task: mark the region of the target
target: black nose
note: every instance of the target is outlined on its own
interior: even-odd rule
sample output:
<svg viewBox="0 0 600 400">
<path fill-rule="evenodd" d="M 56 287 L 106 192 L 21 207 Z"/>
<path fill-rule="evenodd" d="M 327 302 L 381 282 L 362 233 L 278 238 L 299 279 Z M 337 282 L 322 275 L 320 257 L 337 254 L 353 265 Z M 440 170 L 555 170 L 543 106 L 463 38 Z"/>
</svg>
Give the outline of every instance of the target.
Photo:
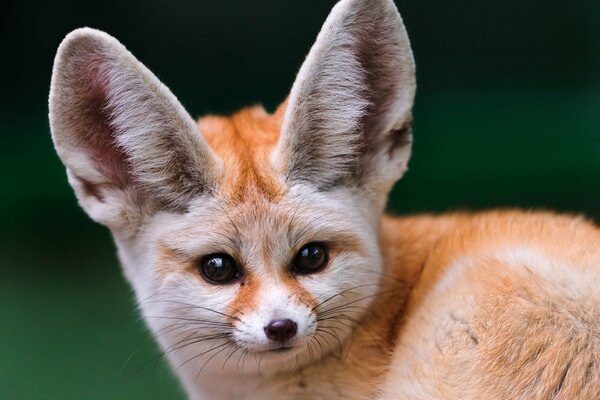
<svg viewBox="0 0 600 400">
<path fill-rule="evenodd" d="M 282 320 L 274 320 L 269 323 L 264 329 L 266 335 L 269 339 L 274 341 L 283 342 L 290 339 L 297 334 L 297 324 L 293 321 L 289 319 L 284 319 Z"/>
</svg>

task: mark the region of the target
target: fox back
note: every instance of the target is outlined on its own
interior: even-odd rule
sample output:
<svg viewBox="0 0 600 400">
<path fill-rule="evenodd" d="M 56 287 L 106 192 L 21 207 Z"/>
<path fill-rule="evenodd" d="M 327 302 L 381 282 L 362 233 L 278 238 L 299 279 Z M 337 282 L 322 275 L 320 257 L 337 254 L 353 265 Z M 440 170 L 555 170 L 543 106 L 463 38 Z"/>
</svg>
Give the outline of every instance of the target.
<svg viewBox="0 0 600 400">
<path fill-rule="evenodd" d="M 96 221 L 111 229 L 125 276 L 133 287 L 144 318 L 191 398 L 371 398 L 375 396 L 410 398 L 506 398 L 505 388 L 513 388 L 523 395 L 572 391 L 576 381 L 588 394 L 598 389 L 598 327 L 600 302 L 589 284 L 566 299 L 555 284 L 545 282 L 557 276 L 545 265 L 570 265 L 570 260 L 556 261 L 560 251 L 523 244 L 544 223 L 569 226 L 570 218 L 516 213 L 394 219 L 382 216 L 389 190 L 406 171 L 412 144 L 411 111 L 416 87 L 414 62 L 405 28 L 392 0 L 341 0 L 333 9 L 301 69 L 287 99 L 271 115 L 260 107 L 245 109 L 229 117 L 206 116 L 195 122 L 167 88 L 111 35 L 88 28 L 72 31 L 60 45 L 55 61 L 50 92 L 50 118 L 53 141 L 81 206 Z M 576 347 L 563 347 L 555 358 L 543 344 L 553 339 L 569 341 L 562 324 L 558 334 L 543 327 L 533 333 L 517 323 L 519 312 L 534 316 L 546 307 L 545 299 L 570 305 L 560 321 L 570 321 L 579 305 L 589 311 L 580 326 L 580 351 L 593 352 L 582 358 L 571 356 Z M 600 283 L 597 272 L 589 267 L 582 272 L 565 272 L 567 281 L 576 286 L 579 274 L 588 274 L 587 282 Z M 591 235 L 598 244 L 596 228 L 578 220 L 574 235 Z M 504 253 L 484 240 L 498 235 L 506 238 Z M 533 296 L 530 310 L 510 304 L 527 294 Z M 544 358 L 551 366 L 542 367 L 518 351 Z M 520 335 L 543 337 L 531 347 Z M 532 234 L 511 236 L 511 225 Z M 488 278 L 480 283 L 476 277 L 479 264 Z M 521 369 L 529 374 L 522 383 L 517 376 Z M 595 252 L 588 261 L 591 266 L 600 258 Z M 503 335 L 500 328 L 518 324 Z"/>
</svg>

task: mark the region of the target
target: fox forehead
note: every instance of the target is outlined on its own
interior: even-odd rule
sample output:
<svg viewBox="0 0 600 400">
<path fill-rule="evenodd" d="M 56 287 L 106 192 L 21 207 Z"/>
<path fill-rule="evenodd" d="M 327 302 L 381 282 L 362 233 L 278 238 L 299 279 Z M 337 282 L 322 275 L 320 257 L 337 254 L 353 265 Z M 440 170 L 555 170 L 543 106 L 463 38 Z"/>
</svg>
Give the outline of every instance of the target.
<svg viewBox="0 0 600 400">
<path fill-rule="evenodd" d="M 342 193 L 338 196 L 316 192 L 300 186 L 291 188 L 276 201 L 272 201 L 263 196 L 255 194 L 236 204 L 229 203 L 220 196 L 199 199 L 197 204 L 192 205 L 185 215 L 166 213 L 156 215 L 145 228 L 148 240 L 153 241 L 179 254 L 192 257 L 219 252 L 226 252 L 250 264 L 272 264 L 275 269 L 282 263 L 288 261 L 290 255 L 310 241 L 316 241 L 328 243 L 335 247 L 335 251 L 365 253 L 364 247 L 376 235 L 369 226 L 367 218 L 361 218 L 359 204 L 355 204 L 352 198 Z"/>
<path fill-rule="evenodd" d="M 313 292 L 304 286 L 303 281 L 293 278 L 291 268 L 294 257 L 301 247 L 311 242 L 320 242 L 327 246 L 331 263 L 326 276 L 337 276 L 336 281 L 353 279 L 343 275 L 349 267 L 369 261 L 369 267 L 376 268 L 377 252 L 377 236 L 368 223 L 366 218 L 353 218 L 348 215 L 359 215 L 361 209 L 351 197 L 342 193 L 338 196 L 311 191 L 307 188 L 293 187 L 275 202 L 257 194 L 236 204 L 225 204 L 220 196 L 204 199 L 196 206 L 192 206 L 186 216 L 167 213 L 157 215 L 147 227 L 146 231 L 156 243 L 154 256 L 155 264 L 154 279 L 161 285 L 171 280 L 188 285 L 189 277 L 208 292 L 213 293 L 215 289 L 197 274 L 198 261 L 208 254 L 227 253 L 237 261 L 244 272 L 243 284 L 222 301 L 229 305 L 228 314 L 237 315 L 255 307 L 267 293 L 277 290 L 288 295 L 286 301 L 299 304 L 311 305 L 319 293 L 330 288 L 326 277 L 311 279 Z"/>
<path fill-rule="evenodd" d="M 286 100 L 273 114 L 269 114 L 260 106 L 245 108 L 229 117 L 212 115 L 205 116 L 196 121 L 200 133 L 222 162 L 224 175 L 219 190 L 219 194 L 224 196 L 234 203 L 245 201 L 249 195 L 258 195 L 263 196 L 272 201 L 277 201 L 282 195 L 284 188 L 277 172 L 270 162 L 270 156 L 279 138 L 283 116 L 287 102 Z"/>
<path fill-rule="evenodd" d="M 310 241 L 320 241 L 335 245 L 332 251 L 366 255 L 365 246 L 372 241 L 364 235 L 370 231 L 369 226 L 360 222 L 369 221 L 369 214 L 362 215 L 364 206 L 344 186 L 324 193 L 302 183 L 288 184 L 282 175 L 271 162 L 271 156 L 279 139 L 284 115 L 288 103 L 287 99 L 270 115 L 262 106 L 244 108 L 230 116 L 209 115 L 199 118 L 196 123 L 199 132 L 222 163 L 222 176 L 216 192 L 211 196 L 203 196 L 191 204 L 185 216 L 176 219 L 180 223 L 173 223 L 173 215 L 167 215 L 168 222 L 160 217 L 147 227 L 147 232 L 157 233 L 155 237 L 168 255 L 181 254 L 191 257 L 225 251 L 251 267 L 261 265 L 261 269 L 276 271 L 289 262 L 290 255 Z M 171 262 L 164 265 L 178 265 Z M 160 272 L 169 272 L 168 268 Z"/>
</svg>

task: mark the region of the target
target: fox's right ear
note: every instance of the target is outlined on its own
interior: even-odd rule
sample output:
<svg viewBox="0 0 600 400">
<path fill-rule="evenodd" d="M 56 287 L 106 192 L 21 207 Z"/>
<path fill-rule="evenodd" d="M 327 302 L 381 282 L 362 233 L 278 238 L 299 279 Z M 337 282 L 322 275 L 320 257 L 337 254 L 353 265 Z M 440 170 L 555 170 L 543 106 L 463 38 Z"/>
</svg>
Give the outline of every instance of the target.
<svg viewBox="0 0 600 400">
<path fill-rule="evenodd" d="M 71 32 L 60 45 L 54 63 L 49 102 L 49 115 L 53 140 L 58 154 L 67 168 L 68 177 L 81 205 L 93 219 L 117 230 L 132 227 L 138 218 L 159 209 L 183 210 L 192 198 L 211 192 L 220 173 L 220 163 L 199 133 L 195 123 L 172 93 L 118 41 L 104 32 L 83 28 Z"/>
<path fill-rule="evenodd" d="M 280 139 L 272 160 L 290 184 L 305 183 L 324 191 L 341 186 L 356 188 L 380 204 L 393 184 L 406 170 L 411 150 L 411 112 L 416 86 L 414 61 L 406 30 L 393 0 L 340 0 L 332 10 L 299 72 L 291 91 L 282 123 Z"/>
</svg>

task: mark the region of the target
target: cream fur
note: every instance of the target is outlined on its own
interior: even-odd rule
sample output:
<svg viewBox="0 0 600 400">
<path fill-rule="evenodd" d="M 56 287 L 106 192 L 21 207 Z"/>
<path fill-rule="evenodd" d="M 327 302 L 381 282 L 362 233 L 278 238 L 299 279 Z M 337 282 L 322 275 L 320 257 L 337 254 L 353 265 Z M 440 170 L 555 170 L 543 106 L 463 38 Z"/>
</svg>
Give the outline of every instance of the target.
<svg viewBox="0 0 600 400">
<path fill-rule="evenodd" d="M 411 109 L 416 87 L 414 63 L 406 31 L 392 0 L 341 0 L 333 9 L 295 81 L 282 118 L 259 112 L 200 122 L 215 132 L 201 132 L 171 92 L 115 39 L 102 32 L 84 27 L 69 34 L 59 47 L 54 66 L 49 103 L 52 138 L 80 204 L 93 219 L 111 228 L 125 274 L 135 291 L 141 312 L 191 399 L 399 399 L 475 399 L 534 398 L 597 398 L 600 391 L 599 377 L 600 323 L 598 229 L 580 218 L 513 212 L 396 219 L 381 215 L 389 189 L 406 170 L 411 148 Z M 274 144 L 238 149 L 235 144 L 214 137 L 236 129 L 244 117 L 252 127 L 267 119 L 280 130 Z M 204 255 L 227 253 L 239 263 L 244 277 L 228 285 L 214 285 L 202 278 L 197 268 Z M 291 264 L 300 248 L 310 242 L 324 243 L 330 253 L 327 267 L 314 275 L 294 275 Z M 265 335 L 265 326 L 273 319 L 293 319 L 298 333 L 286 343 L 293 348 L 282 353 Z M 261 139 L 265 133 L 259 129 L 250 132 Z M 261 159 L 243 158 L 253 151 Z"/>
</svg>

